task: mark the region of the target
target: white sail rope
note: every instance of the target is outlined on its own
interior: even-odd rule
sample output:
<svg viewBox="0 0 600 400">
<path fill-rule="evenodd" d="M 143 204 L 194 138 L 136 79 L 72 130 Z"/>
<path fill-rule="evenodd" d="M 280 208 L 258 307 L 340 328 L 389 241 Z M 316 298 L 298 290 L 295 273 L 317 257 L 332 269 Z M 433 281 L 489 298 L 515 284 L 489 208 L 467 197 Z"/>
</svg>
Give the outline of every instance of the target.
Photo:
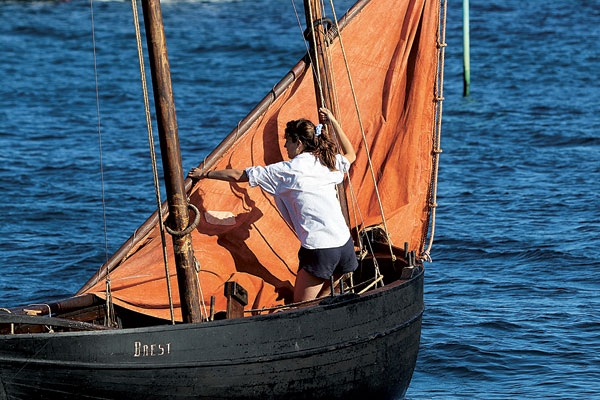
<svg viewBox="0 0 600 400">
<path fill-rule="evenodd" d="M 162 205 L 158 175 L 155 148 L 153 136 L 151 117 L 147 84 L 144 63 L 143 50 L 139 25 L 138 7 L 136 0 L 131 0 L 132 9 L 135 29 L 140 71 L 142 87 L 145 109 L 146 121 L 151 158 L 155 193 L 156 197 L 159 226 L 161 237 L 163 255 L 168 295 L 169 301 L 171 324 L 175 324 L 174 313 L 174 309 L 170 279 L 164 224 L 162 212 Z"/>
<path fill-rule="evenodd" d="M 320 77 L 319 61 L 318 57 L 314 57 L 316 58 L 311 62 L 311 66 L 313 66 L 313 73 L 316 73 L 317 80 L 319 88 L 319 93 L 321 100 L 321 104 L 325 104 L 323 87 L 322 82 L 321 75 Z M 317 44 L 316 43 L 316 37 L 314 27 L 313 25 L 310 30 L 312 37 L 313 43 Z M 310 21 L 314 20 L 312 7 L 310 7 L 310 2 L 306 2 L 309 6 L 309 17 Z"/>
</svg>

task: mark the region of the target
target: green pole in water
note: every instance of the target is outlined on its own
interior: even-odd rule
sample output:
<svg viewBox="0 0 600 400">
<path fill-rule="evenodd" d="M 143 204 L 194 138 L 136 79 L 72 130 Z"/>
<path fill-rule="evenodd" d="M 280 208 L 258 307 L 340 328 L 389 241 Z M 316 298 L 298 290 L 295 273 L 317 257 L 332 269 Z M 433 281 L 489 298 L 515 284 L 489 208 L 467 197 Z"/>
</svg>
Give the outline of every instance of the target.
<svg viewBox="0 0 600 400">
<path fill-rule="evenodd" d="M 469 95 L 470 91 L 470 55 L 469 46 L 470 48 L 469 39 L 469 0 L 463 0 L 463 65 L 464 79 L 463 96 L 465 97 Z"/>
</svg>

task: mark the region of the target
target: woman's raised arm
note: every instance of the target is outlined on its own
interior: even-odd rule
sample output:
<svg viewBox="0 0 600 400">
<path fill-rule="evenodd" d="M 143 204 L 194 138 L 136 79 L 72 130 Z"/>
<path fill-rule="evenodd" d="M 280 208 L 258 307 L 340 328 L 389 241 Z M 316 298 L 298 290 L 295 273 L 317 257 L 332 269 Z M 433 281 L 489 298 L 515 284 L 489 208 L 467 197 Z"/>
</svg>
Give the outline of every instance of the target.
<svg viewBox="0 0 600 400">
<path fill-rule="evenodd" d="M 319 110 L 320 112 L 320 117 L 321 121 L 325 122 L 330 121 L 333 128 L 338 138 L 339 143 L 341 148 L 342 154 L 351 164 L 356 160 L 356 154 L 354 149 L 351 143 L 343 130 L 338 122 L 335 118 L 331 111 L 324 107 Z"/>
</svg>

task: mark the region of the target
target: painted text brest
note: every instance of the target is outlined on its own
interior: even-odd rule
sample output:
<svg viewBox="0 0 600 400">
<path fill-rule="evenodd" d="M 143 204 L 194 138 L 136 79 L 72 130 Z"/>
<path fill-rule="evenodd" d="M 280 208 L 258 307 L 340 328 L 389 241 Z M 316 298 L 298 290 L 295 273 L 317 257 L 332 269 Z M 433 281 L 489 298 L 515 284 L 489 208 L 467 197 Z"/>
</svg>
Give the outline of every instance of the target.
<svg viewBox="0 0 600 400">
<path fill-rule="evenodd" d="M 136 340 L 134 343 L 134 357 L 148 357 L 163 356 L 170 355 L 171 349 L 171 343 L 157 343 L 145 344 Z"/>
</svg>

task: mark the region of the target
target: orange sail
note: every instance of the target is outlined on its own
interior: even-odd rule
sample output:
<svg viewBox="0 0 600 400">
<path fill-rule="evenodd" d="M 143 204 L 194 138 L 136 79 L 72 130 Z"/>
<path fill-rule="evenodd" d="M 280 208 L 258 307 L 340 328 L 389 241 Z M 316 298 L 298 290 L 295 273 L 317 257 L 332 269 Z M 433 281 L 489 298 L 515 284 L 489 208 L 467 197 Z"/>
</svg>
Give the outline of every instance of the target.
<svg viewBox="0 0 600 400">
<path fill-rule="evenodd" d="M 435 88 L 438 63 L 439 2 L 430 0 L 373 0 L 358 2 L 340 22 L 341 36 L 365 133 L 363 139 L 340 44 L 337 38 L 330 47 L 341 123 L 358 153 L 350 172 L 351 185 L 345 183 L 353 229 L 382 224 L 382 213 L 375 190 L 374 175 L 391 239 L 395 244 L 409 243 L 409 248 L 422 252 L 429 224 L 436 108 Z M 272 197 L 257 188 L 215 180 L 201 180 L 190 189 L 189 198 L 201 214 L 199 224 L 192 234 L 195 255 L 200 265 L 198 276 L 204 300 L 216 296 L 215 310 L 223 310 L 226 304 L 223 288 L 226 281 L 235 280 L 248 291 L 249 307 L 256 309 L 284 303 L 282 297 L 291 292 L 298 266 L 297 253 L 300 245 L 293 231 L 279 214 Z M 317 109 L 311 68 L 301 61 L 292 70 L 239 126 L 211 154 L 202 166 L 207 169 L 244 168 L 253 165 L 266 165 L 284 160 L 283 131 L 287 120 L 302 118 L 317 121 Z M 151 316 L 169 319 L 169 305 L 159 228 L 156 222 L 130 240 L 111 267 L 112 296 L 115 304 Z M 104 267 L 78 293 L 92 293 L 105 298 Z M 174 262 L 171 241 L 167 240 L 176 318 L 181 320 Z M 364 146 L 368 147 L 373 168 L 372 173 Z"/>
</svg>

